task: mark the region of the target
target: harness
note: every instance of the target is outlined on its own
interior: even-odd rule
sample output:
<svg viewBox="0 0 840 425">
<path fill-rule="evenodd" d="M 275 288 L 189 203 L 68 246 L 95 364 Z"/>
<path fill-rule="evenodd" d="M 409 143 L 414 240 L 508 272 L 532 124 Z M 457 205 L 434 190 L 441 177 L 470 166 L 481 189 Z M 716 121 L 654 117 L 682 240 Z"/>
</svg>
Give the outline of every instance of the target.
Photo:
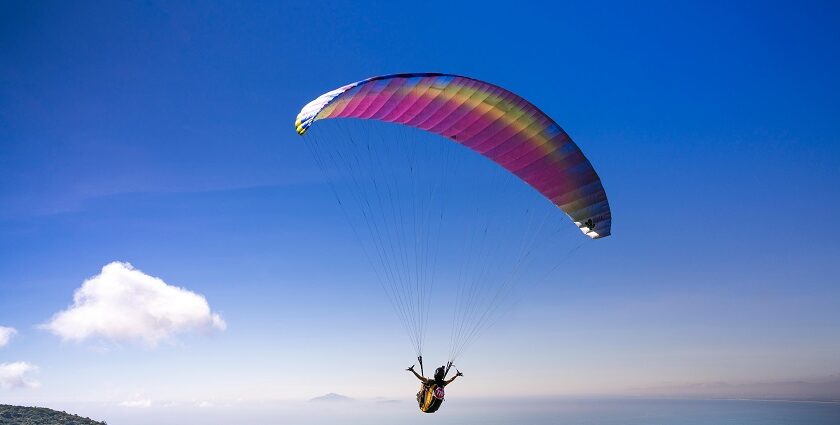
<svg viewBox="0 0 840 425">
<path fill-rule="evenodd" d="M 433 413 L 439 409 L 444 400 L 445 394 L 444 387 L 440 386 L 435 383 L 430 384 L 421 384 L 422 399 L 419 399 L 420 403 L 420 409 L 425 413 Z"/>
</svg>

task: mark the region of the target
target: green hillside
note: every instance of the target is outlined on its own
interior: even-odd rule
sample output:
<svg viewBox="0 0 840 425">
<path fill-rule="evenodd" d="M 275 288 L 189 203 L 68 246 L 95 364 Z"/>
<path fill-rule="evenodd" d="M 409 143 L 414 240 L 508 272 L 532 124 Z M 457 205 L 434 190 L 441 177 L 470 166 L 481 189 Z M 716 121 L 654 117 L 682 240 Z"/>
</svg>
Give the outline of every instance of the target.
<svg viewBox="0 0 840 425">
<path fill-rule="evenodd" d="M 105 425 L 107 422 L 100 422 L 74 415 L 45 408 L 35 407 L 28 407 L 5 405 L 0 405 L 0 425 Z"/>
</svg>

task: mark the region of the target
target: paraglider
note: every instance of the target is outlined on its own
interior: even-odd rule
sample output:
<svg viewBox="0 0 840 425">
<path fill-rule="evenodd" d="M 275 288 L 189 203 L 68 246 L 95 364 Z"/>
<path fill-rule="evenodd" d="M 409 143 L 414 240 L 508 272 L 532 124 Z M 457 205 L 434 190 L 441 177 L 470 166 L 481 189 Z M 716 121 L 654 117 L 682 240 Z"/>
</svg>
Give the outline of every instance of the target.
<svg viewBox="0 0 840 425">
<path fill-rule="evenodd" d="M 422 358 L 418 358 L 421 365 L 421 375 L 414 370 L 414 364 L 405 370 L 412 372 L 417 379 L 421 381 L 421 388 L 416 397 L 420 410 L 425 413 L 434 413 L 440 408 L 445 398 L 445 392 L 444 387 L 450 384 L 458 377 L 464 375 L 456 369 L 456 374 L 451 378 L 447 380 L 446 376 L 452 364 L 438 367 L 435 371 L 433 378 L 427 378 L 422 375 Z"/>
<path fill-rule="evenodd" d="M 559 209 L 590 239 L 600 239 L 611 235 L 612 216 L 604 187 L 592 164 L 564 130 L 553 119 L 525 99 L 501 87 L 468 77 L 436 73 L 412 73 L 371 77 L 325 93 L 303 106 L 294 124 L 299 135 L 314 133 L 306 144 L 324 173 L 333 178 L 331 186 L 415 349 L 420 360 L 430 315 L 430 296 L 436 280 L 461 281 L 456 297 L 448 362 L 449 366 L 477 336 L 496 321 L 511 289 L 542 253 L 545 269 L 555 270 L 577 247 L 567 251 L 545 247 L 541 241 L 557 239 L 547 228 L 561 221 L 551 216 Z M 420 375 L 411 370 L 425 384 L 417 399 L 422 411 L 435 412 L 442 402 L 447 368 L 439 368 L 433 379 L 422 377 L 422 359 Z M 439 278 L 438 258 L 446 257 L 458 271 Z M 346 122 L 320 134 L 311 128 L 319 121 Z M 495 217 L 501 211 L 517 211 L 518 217 Z M 419 141 L 424 136 L 456 142 Z M 538 200 L 524 189 L 527 184 L 538 193 Z M 457 173 L 474 173 L 471 178 L 458 178 Z M 490 241 L 492 233 L 498 233 L 498 242 Z M 399 129 L 390 127 L 384 123 L 402 124 Z M 512 196 L 503 193 L 503 188 L 510 188 Z M 557 208 L 547 209 L 546 199 Z M 482 180 L 492 174 L 493 182 Z M 491 170 L 485 160 L 495 163 Z M 498 199 L 499 205 L 488 204 Z"/>
</svg>

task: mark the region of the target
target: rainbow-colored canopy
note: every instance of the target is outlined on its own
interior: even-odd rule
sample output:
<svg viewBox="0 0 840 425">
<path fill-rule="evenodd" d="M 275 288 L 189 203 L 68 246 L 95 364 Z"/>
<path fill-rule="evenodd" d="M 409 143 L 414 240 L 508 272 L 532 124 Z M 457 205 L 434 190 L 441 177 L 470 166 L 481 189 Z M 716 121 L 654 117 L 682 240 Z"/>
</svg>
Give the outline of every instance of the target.
<svg viewBox="0 0 840 425">
<path fill-rule="evenodd" d="M 398 123 L 422 129 L 443 136 L 463 145 L 494 161 L 526 182 L 564 211 L 586 235 L 594 239 L 609 236 L 611 229 L 611 213 L 605 191 L 595 170 L 579 148 L 558 124 L 535 106 L 519 96 L 500 87 L 467 77 L 435 73 L 415 73 L 378 76 L 350 84 L 323 94 L 306 105 L 297 116 L 295 127 L 302 136 L 315 121 L 328 118 L 358 118 Z"/>
</svg>

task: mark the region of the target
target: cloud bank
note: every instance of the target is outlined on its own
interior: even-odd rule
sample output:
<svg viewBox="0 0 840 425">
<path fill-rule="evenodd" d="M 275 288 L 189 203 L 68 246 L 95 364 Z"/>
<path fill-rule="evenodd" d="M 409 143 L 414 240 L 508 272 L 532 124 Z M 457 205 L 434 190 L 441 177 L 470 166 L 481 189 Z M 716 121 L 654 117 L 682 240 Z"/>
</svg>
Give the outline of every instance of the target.
<svg viewBox="0 0 840 425">
<path fill-rule="evenodd" d="M 17 334 L 16 329 L 9 327 L 0 326 L 0 348 L 1 348 L 7 345 L 13 336 Z"/>
<path fill-rule="evenodd" d="M 38 367 L 26 362 L 14 362 L 12 363 L 0 363 L 0 388 L 6 389 L 27 388 L 33 388 L 39 386 L 39 383 L 29 378 L 29 374 L 37 371 Z"/>
<path fill-rule="evenodd" d="M 219 314 L 212 312 L 204 296 L 180 287 L 170 285 L 158 278 L 145 274 L 128 263 L 113 262 L 103 267 L 100 274 L 88 279 L 75 291 L 73 304 L 65 310 L 57 313 L 42 327 L 66 341 L 80 342 L 94 337 L 110 341 L 133 341 L 155 346 L 162 341 L 172 338 L 175 334 L 191 331 L 205 332 L 225 329 L 226 325 Z"/>
<path fill-rule="evenodd" d="M 149 399 L 136 399 L 132 400 L 123 401 L 118 404 L 123 407 L 136 408 L 148 408 L 152 406 L 152 401 Z"/>
<path fill-rule="evenodd" d="M 840 401 L 840 377 L 835 375 L 823 379 L 765 382 L 741 383 L 715 382 L 674 385 L 638 389 L 633 391 L 635 395 L 655 397 L 710 398 L 759 399 L 806 400 L 813 401 Z"/>
</svg>

